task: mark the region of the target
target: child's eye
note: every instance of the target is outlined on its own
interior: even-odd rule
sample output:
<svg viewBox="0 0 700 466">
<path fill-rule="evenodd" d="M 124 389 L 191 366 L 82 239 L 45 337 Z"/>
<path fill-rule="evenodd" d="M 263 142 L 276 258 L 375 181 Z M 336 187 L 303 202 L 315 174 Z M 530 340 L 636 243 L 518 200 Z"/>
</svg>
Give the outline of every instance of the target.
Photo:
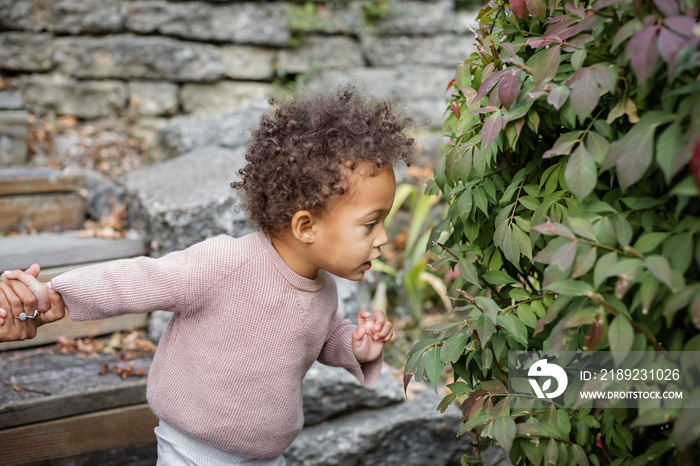
<svg viewBox="0 0 700 466">
<path fill-rule="evenodd" d="M 370 230 L 372 230 L 374 226 L 375 226 L 379 223 L 377 221 L 373 221 L 366 224 L 364 225 Z"/>
</svg>

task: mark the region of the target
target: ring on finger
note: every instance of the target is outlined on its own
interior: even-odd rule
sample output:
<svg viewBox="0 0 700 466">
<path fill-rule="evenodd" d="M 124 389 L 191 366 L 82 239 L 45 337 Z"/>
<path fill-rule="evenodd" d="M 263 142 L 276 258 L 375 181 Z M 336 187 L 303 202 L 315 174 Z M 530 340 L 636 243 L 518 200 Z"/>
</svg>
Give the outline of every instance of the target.
<svg viewBox="0 0 700 466">
<path fill-rule="evenodd" d="M 33 315 L 29 315 L 25 312 L 20 313 L 17 318 L 21 321 L 23 322 L 27 320 L 28 319 L 37 319 L 39 316 L 39 311 L 35 310 Z"/>
</svg>

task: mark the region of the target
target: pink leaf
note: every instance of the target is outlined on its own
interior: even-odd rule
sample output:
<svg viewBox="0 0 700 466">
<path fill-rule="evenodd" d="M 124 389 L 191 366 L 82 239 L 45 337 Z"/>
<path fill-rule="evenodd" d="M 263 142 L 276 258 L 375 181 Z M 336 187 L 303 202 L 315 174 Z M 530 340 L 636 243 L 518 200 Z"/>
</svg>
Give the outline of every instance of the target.
<svg viewBox="0 0 700 466">
<path fill-rule="evenodd" d="M 571 34 L 564 34 L 563 32 L 570 28 L 570 27 L 578 22 L 574 19 L 569 19 L 558 23 L 548 28 L 543 35 L 544 37 L 553 38 L 558 38 L 562 40 L 566 38 L 570 37 Z"/>
<path fill-rule="evenodd" d="M 559 111 L 569 97 L 570 93 L 570 89 L 565 86 L 557 86 L 548 94 L 547 101 L 549 103 L 556 108 L 557 111 Z"/>
<path fill-rule="evenodd" d="M 546 14 L 547 10 L 546 5 L 544 0 L 525 0 L 528 12 L 533 16 L 537 18 L 539 21 L 544 22 L 546 19 Z"/>
<path fill-rule="evenodd" d="M 617 82 L 618 77 L 617 73 L 614 68 L 607 66 L 603 63 L 597 63 L 591 67 L 594 73 L 595 78 L 598 84 L 609 91 L 614 92 Z"/>
<path fill-rule="evenodd" d="M 480 101 L 498 82 L 505 73 L 506 73 L 507 69 L 497 71 L 497 72 L 493 74 L 482 83 L 478 90 L 477 94 L 469 105 L 473 105 L 475 103 Z"/>
<path fill-rule="evenodd" d="M 558 69 L 560 63 L 561 47 L 559 45 L 551 47 L 542 54 L 533 65 L 533 77 L 535 84 L 539 84 L 545 80 L 554 77 Z"/>
<path fill-rule="evenodd" d="M 573 107 L 580 121 L 584 121 L 597 106 L 599 99 L 598 85 L 590 68 L 581 68 L 585 71 L 572 87 L 570 98 Z"/>
<path fill-rule="evenodd" d="M 683 38 L 676 33 L 664 27 L 659 31 L 658 43 L 658 47 L 661 55 L 664 61 L 671 64 L 685 42 L 684 38 Z"/>
<path fill-rule="evenodd" d="M 511 9 L 513 13 L 521 19 L 526 20 L 529 15 L 525 1 L 526 0 L 510 0 L 509 4 Z"/>
<path fill-rule="evenodd" d="M 451 110 L 458 120 L 461 118 L 459 107 L 456 102 L 452 102 L 451 105 Z"/>
<path fill-rule="evenodd" d="M 481 133 L 482 139 L 482 149 L 485 150 L 496 138 L 502 129 L 503 125 L 503 120 L 501 112 L 498 111 L 494 113 L 484 122 Z"/>
<path fill-rule="evenodd" d="M 553 222 L 549 218 L 546 223 L 530 227 L 542 234 L 555 235 L 574 240 L 576 238 L 569 228 L 562 224 Z"/>
<path fill-rule="evenodd" d="M 515 68 L 510 68 L 508 73 L 505 74 L 498 85 L 498 94 L 503 106 L 509 109 L 512 103 L 516 100 L 521 88 L 521 71 Z"/>
<path fill-rule="evenodd" d="M 677 0 L 654 0 L 654 3 L 660 11 L 664 13 L 665 16 L 670 16 L 675 15 L 679 13 L 678 6 L 679 6 Z"/>
<path fill-rule="evenodd" d="M 656 43 L 657 27 L 653 25 L 646 27 L 634 35 L 627 45 L 626 52 L 627 56 L 631 57 L 630 63 L 640 82 L 644 85 L 650 76 L 655 66 L 658 59 L 658 51 Z"/>
<path fill-rule="evenodd" d="M 555 155 L 566 155 L 570 154 L 575 144 L 581 142 L 580 135 L 581 137 L 581 131 L 573 131 L 562 134 L 557 140 L 552 147 L 543 154 L 543 158 L 549 158 Z"/>
<path fill-rule="evenodd" d="M 571 13 L 576 15 L 582 18 L 585 16 L 585 8 L 581 4 L 577 7 L 576 7 L 570 2 L 566 2 L 565 7 L 565 9 Z"/>
<path fill-rule="evenodd" d="M 690 162 L 690 168 L 695 182 L 699 192 L 700 192 L 700 136 L 697 140 L 692 158 Z"/>
<path fill-rule="evenodd" d="M 693 35 L 693 29 L 696 24 L 694 20 L 690 17 L 686 16 L 673 16 L 675 17 L 666 18 L 663 24 L 673 30 L 679 34 L 689 38 Z"/>
</svg>

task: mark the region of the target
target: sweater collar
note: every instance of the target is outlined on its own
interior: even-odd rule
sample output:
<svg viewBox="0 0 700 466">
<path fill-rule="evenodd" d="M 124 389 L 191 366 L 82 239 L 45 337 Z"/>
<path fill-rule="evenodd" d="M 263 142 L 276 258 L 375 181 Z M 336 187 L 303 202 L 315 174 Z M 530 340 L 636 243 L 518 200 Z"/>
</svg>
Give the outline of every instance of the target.
<svg viewBox="0 0 700 466">
<path fill-rule="evenodd" d="M 309 279 L 298 274 L 284 261 L 274 247 L 268 235 L 258 231 L 255 235 L 260 247 L 269 261 L 277 271 L 283 277 L 295 288 L 305 291 L 317 291 L 323 287 L 325 281 L 324 277 L 325 273 L 321 269 L 315 279 Z"/>
</svg>

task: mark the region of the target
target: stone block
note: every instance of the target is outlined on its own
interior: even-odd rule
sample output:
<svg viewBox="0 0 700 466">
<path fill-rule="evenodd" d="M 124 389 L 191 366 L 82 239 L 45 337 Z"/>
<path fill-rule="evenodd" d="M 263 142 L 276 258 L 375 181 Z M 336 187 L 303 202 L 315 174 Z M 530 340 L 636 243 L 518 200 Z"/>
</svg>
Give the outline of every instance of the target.
<svg viewBox="0 0 700 466">
<path fill-rule="evenodd" d="M 119 32 L 123 29 L 123 20 L 120 2 L 116 0 L 54 0 L 48 1 L 26 0 L 0 1 L 0 29 L 17 29 L 36 32 L 44 31 L 58 33 L 81 34 L 99 34 Z"/>
<path fill-rule="evenodd" d="M 416 394 L 415 399 L 379 410 L 362 411 L 305 428 L 284 453 L 287 466 L 336 465 L 348 466 L 371 465 L 394 466 L 444 466 L 458 463 L 461 455 L 469 451 L 469 438 L 457 438 L 456 434 L 461 424 L 459 409 L 452 407 L 442 415 L 435 409 L 443 397 L 430 391 L 424 391 Z"/>
<path fill-rule="evenodd" d="M 362 37 L 362 47 L 364 55 L 371 66 L 386 67 L 405 65 L 431 65 L 441 67 L 450 67 L 454 69 L 472 53 L 476 50 L 474 36 L 458 36 L 450 33 L 426 37 L 404 36 L 382 36 L 370 35 Z"/>
<path fill-rule="evenodd" d="M 226 234 L 237 237 L 254 231 L 244 213 L 237 210 L 238 196 L 230 187 L 230 182 L 237 178 L 237 172 L 245 163 L 243 147 L 236 150 L 213 146 L 206 146 L 162 163 L 137 170 L 127 175 L 125 184 L 129 199 L 129 219 L 131 227 L 142 233 L 153 249 L 151 256 L 158 257 L 172 251 L 179 250 L 218 234 Z"/>
<path fill-rule="evenodd" d="M 203 146 L 211 145 L 235 148 L 243 146 L 250 137 L 251 129 L 256 125 L 262 114 L 270 108 L 267 102 L 254 101 L 233 111 L 203 115 L 180 116 L 173 118 L 169 124 L 157 130 L 152 147 L 152 156 L 157 161 L 162 161 L 186 153 Z"/>
<path fill-rule="evenodd" d="M 272 85 L 260 83 L 221 81 L 213 84 L 184 84 L 180 92 L 180 101 L 184 111 L 190 113 L 199 111 L 206 112 L 233 110 L 254 101 L 260 103 L 264 102 L 272 89 Z"/>
<path fill-rule="evenodd" d="M 378 98 L 387 100 L 404 106 L 408 115 L 415 119 L 419 125 L 435 129 L 441 129 L 443 118 L 446 107 L 445 100 L 448 96 L 445 90 L 448 84 L 454 77 L 454 68 L 445 68 L 422 66 L 399 66 L 390 68 L 359 68 L 348 71 L 329 70 L 320 73 L 312 78 L 307 87 L 313 91 L 332 89 L 350 83 L 354 84 L 361 90 Z"/>
<path fill-rule="evenodd" d="M 222 77 L 225 71 L 219 47 L 213 45 L 182 41 L 164 37 L 134 37 L 123 35 L 114 35 L 109 37 L 93 38 L 60 38 L 55 40 L 54 62 L 60 71 L 67 75 L 84 78 L 106 78 L 184 81 L 214 81 Z"/>
<path fill-rule="evenodd" d="M 178 110 L 179 106 L 178 99 L 178 85 L 167 82 L 131 81 L 128 86 L 130 97 L 130 107 L 134 108 L 139 115 L 154 116 L 175 114 Z"/>
<path fill-rule="evenodd" d="M 290 37 L 283 4 L 262 2 L 256 3 L 235 3 L 218 5 L 202 2 L 131 1 L 127 9 L 125 25 L 128 30 L 143 34 L 157 33 L 186 39 L 247 44 L 281 46 L 286 45 Z"/>
<path fill-rule="evenodd" d="M 302 390 L 304 418 L 306 426 L 317 424 L 325 420 L 360 409 L 376 409 L 403 402 L 404 396 L 400 381 L 389 366 L 383 365 L 379 379 L 370 387 L 365 387 L 352 375 L 343 368 L 331 367 L 315 362 L 304 377 Z"/>
<path fill-rule="evenodd" d="M 36 114 L 42 114 L 53 113 L 59 115 L 68 115 L 85 119 L 89 119 L 112 116 L 125 109 L 127 102 L 127 90 L 125 82 L 108 80 L 100 81 L 83 81 L 59 75 L 31 75 L 24 80 L 22 91 L 27 109 Z"/>
<path fill-rule="evenodd" d="M 274 65 L 276 57 L 276 51 L 258 46 L 233 45 L 231 46 L 223 46 L 221 49 L 222 60 L 225 68 L 225 75 L 231 78 L 241 80 L 260 80 L 267 81 L 271 80 L 274 74 Z"/>
<path fill-rule="evenodd" d="M 450 0 L 439 0 L 435 2 L 421 2 L 417 1 L 395 2 L 390 3 L 389 13 L 375 24 L 376 34 L 385 35 L 432 35 L 452 31 L 454 18 L 454 3 Z"/>
<path fill-rule="evenodd" d="M 290 74 L 303 73 L 319 69 L 346 69 L 364 66 L 364 61 L 359 44 L 355 40 L 344 36 L 331 37 L 319 36 L 309 36 L 303 39 L 299 47 L 281 50 L 278 57 L 277 67 Z"/>
<path fill-rule="evenodd" d="M 28 150 L 27 144 L 28 128 L 28 112 L 21 110 L 5 110 L 0 112 L 0 166 L 8 166 L 26 163 Z"/>
<path fill-rule="evenodd" d="M 45 71 L 50 69 L 52 65 L 52 35 L 46 33 L 4 32 L 0 34 L 0 69 L 16 71 Z"/>
</svg>

